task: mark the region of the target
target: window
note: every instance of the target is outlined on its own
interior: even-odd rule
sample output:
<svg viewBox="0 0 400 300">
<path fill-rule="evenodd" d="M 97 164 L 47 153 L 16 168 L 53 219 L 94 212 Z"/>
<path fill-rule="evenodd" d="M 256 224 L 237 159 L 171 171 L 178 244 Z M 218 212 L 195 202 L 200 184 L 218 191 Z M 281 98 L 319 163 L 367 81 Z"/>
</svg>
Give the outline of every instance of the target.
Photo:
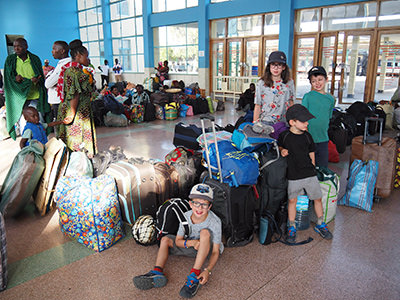
<svg viewBox="0 0 400 300">
<path fill-rule="evenodd" d="M 95 67 L 101 64 L 100 62 L 104 60 L 104 39 L 103 32 L 102 17 L 101 0 L 78 0 L 78 10 L 79 26 L 80 38 L 82 41 L 84 46 L 88 49 L 89 55 L 91 62 Z"/>
<path fill-rule="evenodd" d="M 152 0 L 153 13 L 156 13 L 170 11 L 182 9 L 190 7 L 198 6 L 198 0 Z"/>
<path fill-rule="evenodd" d="M 170 73 L 177 73 L 194 74 L 198 73 L 198 23 L 190 23 L 188 24 L 184 24 L 154 28 L 154 50 L 155 66 L 161 61 L 168 60 L 169 62 Z"/>
<path fill-rule="evenodd" d="M 112 36 L 113 60 L 118 59 L 125 71 L 140 72 L 138 73 L 144 72 L 144 52 L 143 31 L 142 0 L 111 0 L 110 7 L 111 28 Z"/>
<path fill-rule="evenodd" d="M 317 32 L 318 30 L 318 23 L 320 19 L 320 11 L 317 7 L 317 9 L 307 9 L 299 11 L 297 11 L 297 15 L 295 27 L 296 32 Z"/>
<path fill-rule="evenodd" d="M 323 8 L 322 13 L 322 30 L 338 30 L 349 29 L 370 28 L 375 26 L 377 3 L 375 2 L 367 2 L 369 3 L 364 3 L 342 6 L 338 6 Z"/>
<path fill-rule="evenodd" d="M 380 15 L 378 19 L 379 23 L 379 27 L 388 26 L 400 26 L 400 0 L 390 0 L 392 1 L 387 1 L 381 2 L 380 13 Z"/>
<path fill-rule="evenodd" d="M 223 2 L 232 1 L 230 0 L 211 0 L 211 3 L 216 3 Z"/>
<path fill-rule="evenodd" d="M 252 36 L 256 36 L 261 35 L 262 27 L 262 16 L 260 15 L 255 15 L 257 16 L 242 17 L 236 18 L 232 18 L 228 20 L 228 37 Z"/>
</svg>

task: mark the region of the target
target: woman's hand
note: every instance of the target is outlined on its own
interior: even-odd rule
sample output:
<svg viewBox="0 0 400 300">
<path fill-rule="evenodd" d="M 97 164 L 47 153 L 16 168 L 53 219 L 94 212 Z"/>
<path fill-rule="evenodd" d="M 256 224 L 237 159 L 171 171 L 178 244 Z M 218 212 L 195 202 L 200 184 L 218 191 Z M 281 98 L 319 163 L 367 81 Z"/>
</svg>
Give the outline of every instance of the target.
<svg viewBox="0 0 400 300">
<path fill-rule="evenodd" d="M 65 119 L 64 117 L 63 124 L 68 125 L 69 125 L 73 122 L 74 118 L 74 116 L 72 115 L 67 116 Z"/>
</svg>

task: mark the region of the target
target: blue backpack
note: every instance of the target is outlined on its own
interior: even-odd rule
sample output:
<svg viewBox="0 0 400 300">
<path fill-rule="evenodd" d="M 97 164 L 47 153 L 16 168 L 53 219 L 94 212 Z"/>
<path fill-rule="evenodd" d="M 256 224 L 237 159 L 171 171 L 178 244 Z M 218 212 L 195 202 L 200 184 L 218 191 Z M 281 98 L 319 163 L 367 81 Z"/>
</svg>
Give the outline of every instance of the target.
<svg viewBox="0 0 400 300">
<path fill-rule="evenodd" d="M 209 150 L 211 169 L 215 171 L 213 176 L 216 180 L 222 175 L 223 182 L 227 183 L 231 186 L 237 187 L 240 185 L 251 185 L 256 184 L 259 174 L 259 162 L 251 153 L 245 152 L 238 149 L 228 140 L 218 141 L 218 151 L 220 155 L 222 174 L 218 174 L 217 155 L 215 145 L 215 143 L 209 146 Z M 203 155 L 206 160 L 206 154 L 204 150 Z"/>
<path fill-rule="evenodd" d="M 252 152 L 256 150 L 263 145 L 267 145 L 267 152 L 275 140 L 268 135 L 270 134 L 258 134 L 252 131 L 253 123 L 247 122 L 243 122 L 238 128 L 234 130 L 232 137 L 232 141 L 238 149 L 248 152 Z"/>
</svg>

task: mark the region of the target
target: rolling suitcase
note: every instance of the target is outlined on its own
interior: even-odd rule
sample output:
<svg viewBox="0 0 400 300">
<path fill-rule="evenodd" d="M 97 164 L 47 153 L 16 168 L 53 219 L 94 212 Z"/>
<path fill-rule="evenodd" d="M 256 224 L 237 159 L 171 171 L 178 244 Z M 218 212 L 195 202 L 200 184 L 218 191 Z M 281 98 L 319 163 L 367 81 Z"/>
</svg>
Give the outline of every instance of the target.
<svg viewBox="0 0 400 300">
<path fill-rule="evenodd" d="M 382 137 L 384 122 L 382 118 L 375 118 L 365 117 L 365 127 L 363 136 L 355 137 L 352 142 L 352 150 L 350 162 L 350 166 L 354 160 L 359 159 L 363 161 L 372 160 L 379 162 L 378 171 L 378 176 L 375 187 L 375 192 L 376 196 L 383 198 L 389 197 L 391 192 L 394 187 L 394 183 L 396 159 L 396 142 L 394 139 L 386 137 Z M 376 135 L 368 135 L 369 122 L 379 122 L 379 133 Z"/>
<path fill-rule="evenodd" d="M 214 199 L 211 210 L 221 219 L 223 234 L 226 240 L 225 244 L 228 247 L 243 246 L 253 241 L 255 202 L 255 194 L 253 190 L 253 186 L 245 185 L 233 188 L 222 181 L 221 175 L 219 180 L 213 179 L 210 162 L 209 151 L 207 141 L 205 141 L 205 148 L 208 170 L 208 177 L 204 178 L 204 183 L 208 184 L 213 189 Z M 210 115 L 202 115 L 201 122 L 203 134 L 205 134 L 204 120 L 209 119 L 212 124 L 212 128 L 215 139 L 217 162 L 219 173 L 222 174 L 220 159 L 214 121 L 214 117 Z"/>
<path fill-rule="evenodd" d="M 154 167 L 150 162 L 138 160 L 132 163 L 121 161 L 110 164 L 105 173 L 112 176 L 115 180 L 117 184 L 118 193 L 118 197 L 120 204 L 122 217 L 123 221 L 133 225 L 136 219 L 141 215 L 152 215 L 154 218 L 159 205 L 157 200 L 156 189 L 157 191 L 156 176 Z"/>
</svg>

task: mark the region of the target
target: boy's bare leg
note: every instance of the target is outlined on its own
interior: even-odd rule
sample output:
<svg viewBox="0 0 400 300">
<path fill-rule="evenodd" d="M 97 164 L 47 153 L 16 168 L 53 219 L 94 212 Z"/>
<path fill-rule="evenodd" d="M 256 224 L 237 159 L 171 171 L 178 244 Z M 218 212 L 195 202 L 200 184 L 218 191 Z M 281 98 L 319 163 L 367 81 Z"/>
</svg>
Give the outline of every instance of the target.
<svg viewBox="0 0 400 300">
<path fill-rule="evenodd" d="M 160 245 L 160 247 L 157 254 L 156 264 L 155 265 L 160 267 L 163 268 L 164 268 L 168 258 L 169 254 L 169 248 L 172 248 L 173 246 L 173 241 L 168 237 L 164 236 L 161 240 Z"/>
<path fill-rule="evenodd" d="M 293 199 L 289 199 L 288 208 L 288 218 L 289 222 L 294 222 L 295 220 L 296 214 L 296 210 L 297 198 L 291 198 Z"/>
<path fill-rule="evenodd" d="M 323 217 L 323 212 L 322 199 L 320 198 L 315 200 L 314 201 L 314 208 L 317 218 L 319 219 Z"/>
<path fill-rule="evenodd" d="M 206 259 L 210 251 L 210 240 L 211 236 L 209 231 L 207 229 L 203 229 L 200 233 L 200 242 L 198 250 L 193 268 L 196 269 L 200 270 Z"/>
</svg>

